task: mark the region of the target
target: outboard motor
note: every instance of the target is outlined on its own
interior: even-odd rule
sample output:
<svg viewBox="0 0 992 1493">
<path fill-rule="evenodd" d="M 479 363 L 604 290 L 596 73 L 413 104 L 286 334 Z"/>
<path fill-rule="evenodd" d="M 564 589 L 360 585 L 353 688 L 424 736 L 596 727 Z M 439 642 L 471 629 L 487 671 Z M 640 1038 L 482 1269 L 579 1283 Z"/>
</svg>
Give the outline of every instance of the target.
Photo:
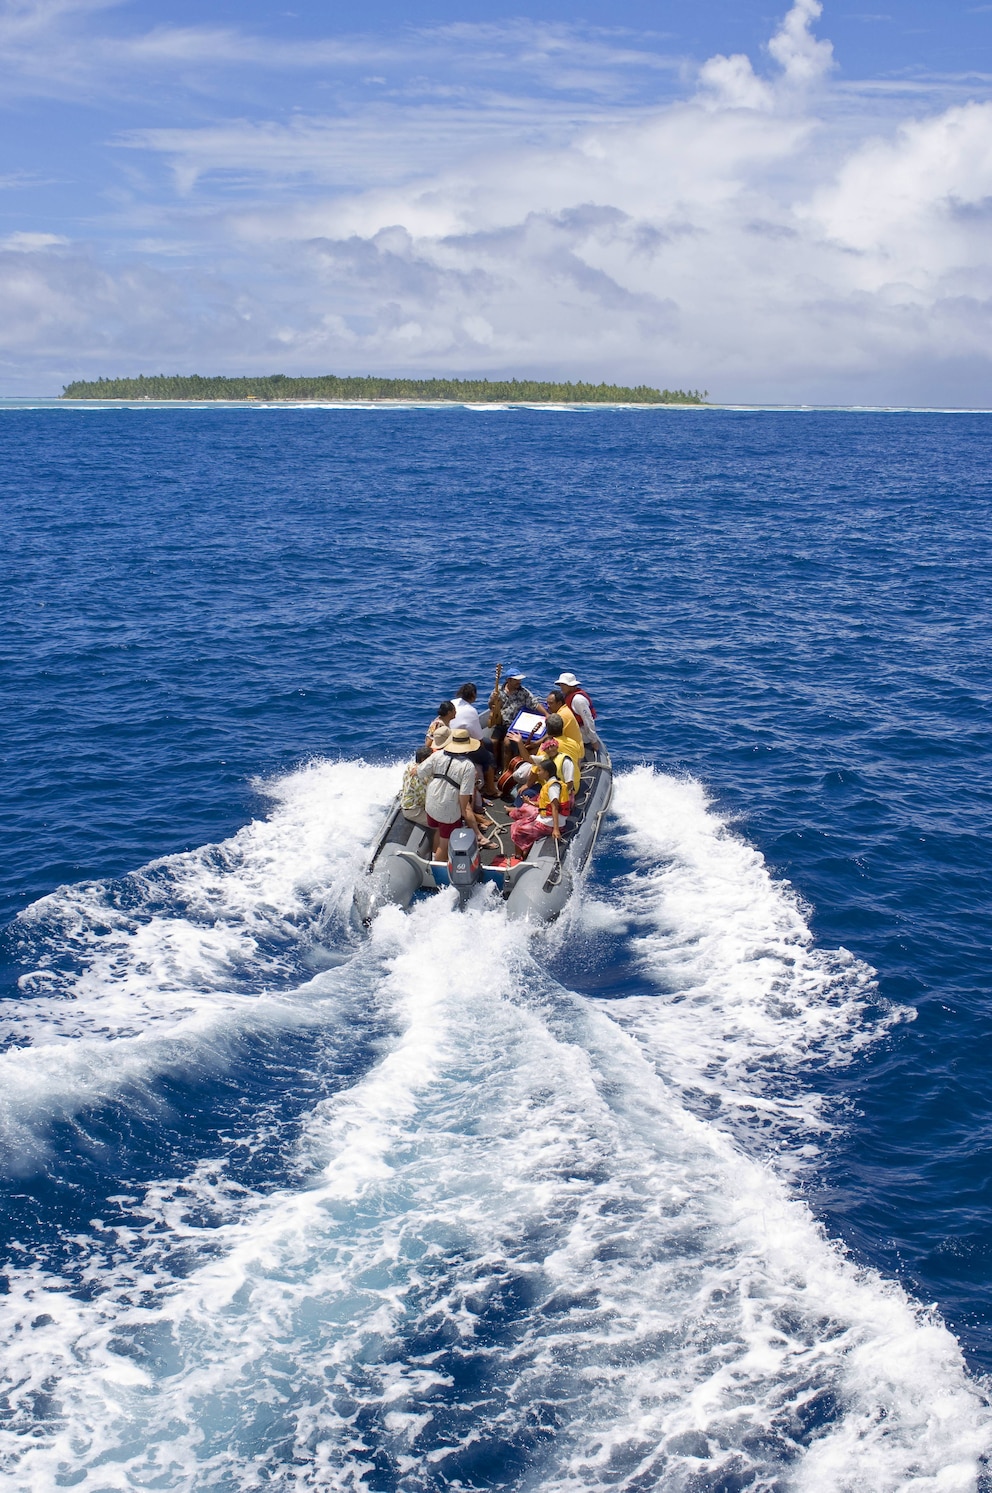
<svg viewBox="0 0 992 1493">
<path fill-rule="evenodd" d="M 461 826 L 453 831 L 449 839 L 448 866 L 450 884 L 458 890 L 460 898 L 464 901 L 470 893 L 472 887 L 479 882 L 481 874 L 479 845 L 475 831 L 469 827 Z"/>
</svg>

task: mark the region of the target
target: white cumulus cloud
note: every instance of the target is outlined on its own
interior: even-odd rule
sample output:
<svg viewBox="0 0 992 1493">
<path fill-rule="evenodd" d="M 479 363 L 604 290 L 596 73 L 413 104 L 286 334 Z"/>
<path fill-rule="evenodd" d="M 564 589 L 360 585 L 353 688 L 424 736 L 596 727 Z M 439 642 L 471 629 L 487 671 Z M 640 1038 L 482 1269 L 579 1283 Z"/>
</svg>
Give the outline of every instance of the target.
<svg viewBox="0 0 992 1493">
<path fill-rule="evenodd" d="M 30 354 L 32 324 L 46 353 L 36 366 L 72 374 L 186 367 L 195 370 L 516 372 L 698 386 L 725 400 L 992 401 L 992 272 L 987 251 L 992 179 L 992 104 L 981 98 L 899 116 L 898 99 L 879 107 L 877 90 L 835 85 L 831 44 L 815 35 L 818 0 L 795 0 L 759 59 L 718 55 L 703 63 L 685 96 L 650 105 L 599 99 L 580 110 L 574 98 L 484 90 L 391 97 L 338 115 L 240 119 L 130 131 L 125 155 L 168 165 L 175 194 L 120 211 L 128 252 L 31 242 L 27 223 L 0 266 L 0 314 L 9 306 L 8 367 Z M 542 68 L 558 50 L 564 69 L 591 65 L 585 36 L 570 58 L 566 32 L 543 40 Z M 454 29 L 444 45 L 499 50 L 505 41 Z M 73 274 L 99 294 L 92 313 L 65 298 Z"/>
</svg>

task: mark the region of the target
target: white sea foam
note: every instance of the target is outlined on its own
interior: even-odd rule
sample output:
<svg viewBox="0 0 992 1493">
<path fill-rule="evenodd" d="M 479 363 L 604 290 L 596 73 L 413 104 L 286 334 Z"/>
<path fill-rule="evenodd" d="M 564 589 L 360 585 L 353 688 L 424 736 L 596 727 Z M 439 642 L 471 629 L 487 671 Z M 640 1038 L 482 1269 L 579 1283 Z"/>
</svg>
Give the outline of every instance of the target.
<svg viewBox="0 0 992 1493">
<path fill-rule="evenodd" d="M 388 909 L 376 924 L 367 957 L 380 968 L 375 997 L 397 1035 L 377 1066 L 311 1112 L 299 1143 L 313 1183 L 266 1198 L 229 1187 L 216 1163 L 147 1195 L 142 1226 L 115 1234 L 105 1218 L 78 1269 L 98 1294 L 84 1303 L 45 1273 L 25 1266 L 0 1306 L 5 1361 L 17 1385 L 4 1442 L 16 1486 L 45 1491 L 71 1468 L 81 1489 L 361 1488 L 370 1468 L 407 1490 L 472 1484 L 472 1462 L 490 1447 L 506 1460 L 508 1486 L 546 1490 L 708 1488 L 739 1476 L 742 1486 L 829 1490 L 971 1489 L 990 1424 L 951 1334 L 894 1286 L 848 1263 L 772 1169 L 744 1155 L 725 1132 L 690 1113 L 641 1047 L 603 1008 L 556 987 L 532 960 L 525 932 L 486 906 L 454 917 L 445 895 L 405 916 Z M 17 1430 L 39 1425 L 38 1398 L 48 1410 L 46 1433 L 18 1440 Z"/>
<path fill-rule="evenodd" d="M 270 1488 L 360 1490 L 376 1484 L 417 1493 L 499 1477 L 504 1486 L 544 1493 L 742 1487 L 827 1493 L 973 1490 L 992 1422 L 950 1332 L 895 1285 L 853 1265 L 828 1239 L 782 1173 L 739 1143 L 755 1097 L 771 1104 L 770 1078 L 820 1058 L 840 1063 L 866 1039 L 861 1012 L 871 974 L 814 950 L 799 905 L 742 840 L 718 822 L 696 786 L 641 772 L 618 782 L 618 807 L 641 865 L 614 898 L 585 898 L 572 930 L 635 927 L 633 952 L 667 995 L 601 1003 L 570 994 L 541 969 L 545 943 L 506 921 L 493 899 L 456 916 L 448 892 L 406 914 L 386 908 L 359 956 L 333 973 L 335 1010 L 370 1001 L 390 1036 L 376 1061 L 308 1112 L 298 1134 L 302 1184 L 265 1195 L 233 1184 L 222 1156 L 202 1158 L 184 1178 L 160 1182 L 73 1241 L 61 1275 L 25 1258 L 0 1301 L 0 1353 L 11 1388 L 0 1443 L 9 1487 L 42 1493 L 66 1483 L 92 1493 L 152 1486 L 191 1493 Z M 298 878 L 282 867 L 281 911 L 296 907 Z M 379 790 L 366 779 L 349 790 L 369 807 Z"/>
<path fill-rule="evenodd" d="M 800 899 L 787 884 L 772 878 L 762 856 L 711 809 L 701 784 L 642 767 L 617 779 L 614 803 L 629 850 L 640 867 L 620 885 L 614 907 L 630 932 L 634 960 L 664 997 L 631 997 L 614 1005 L 614 1015 L 641 1042 L 655 1065 L 695 1108 L 754 1144 L 777 1148 L 785 1165 L 815 1152 L 814 1137 L 831 1123 L 820 1101 L 804 1082 L 810 1067 L 845 1065 L 897 1023 L 916 1017 L 911 1008 L 882 1005 L 875 987 L 874 971 L 843 949 L 827 950 L 815 946 Z"/>
<path fill-rule="evenodd" d="M 341 939 L 357 876 L 379 811 L 396 787 L 397 768 L 319 761 L 262 788 L 276 805 L 268 818 L 253 821 L 226 843 L 157 860 L 119 885 L 89 883 L 61 889 L 29 907 L 18 920 L 22 935 L 35 941 L 38 962 L 21 980 L 21 998 L 0 1003 L 0 1031 L 8 1044 L 0 1056 L 0 1132 L 17 1167 L 33 1162 L 30 1130 L 141 1087 L 144 1080 L 160 1073 L 223 1069 L 232 1040 L 249 1031 L 310 1020 L 307 1011 L 335 985 L 325 977 L 301 978 L 301 947 L 324 936 Z"/>
</svg>

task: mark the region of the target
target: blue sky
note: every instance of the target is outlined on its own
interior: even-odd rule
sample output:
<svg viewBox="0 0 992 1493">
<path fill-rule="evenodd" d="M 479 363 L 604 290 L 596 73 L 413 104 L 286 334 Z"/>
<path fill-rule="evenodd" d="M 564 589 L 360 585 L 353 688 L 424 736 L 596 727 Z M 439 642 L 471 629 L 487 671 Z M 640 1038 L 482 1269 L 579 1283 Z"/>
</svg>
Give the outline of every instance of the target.
<svg viewBox="0 0 992 1493">
<path fill-rule="evenodd" d="M 803 0 L 790 5 L 597 3 L 578 9 L 555 0 L 502 10 L 470 0 L 436 0 L 413 11 L 390 0 L 276 7 L 216 0 L 160 6 L 87 0 L 1 0 L 0 57 L 4 127 L 0 179 L 0 393 L 54 393 L 71 377 L 134 372 L 392 372 L 588 377 L 705 387 L 718 399 L 992 404 L 992 6 L 909 2 L 876 9 Z"/>
</svg>

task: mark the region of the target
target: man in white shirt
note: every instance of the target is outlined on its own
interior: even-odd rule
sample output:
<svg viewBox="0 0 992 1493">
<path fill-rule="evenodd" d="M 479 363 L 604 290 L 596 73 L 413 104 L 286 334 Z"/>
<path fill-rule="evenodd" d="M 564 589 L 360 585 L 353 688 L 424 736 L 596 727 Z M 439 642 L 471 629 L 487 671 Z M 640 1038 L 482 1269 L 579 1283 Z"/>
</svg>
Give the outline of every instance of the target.
<svg viewBox="0 0 992 1493">
<path fill-rule="evenodd" d="M 453 730 L 463 726 L 476 741 L 476 748 L 470 757 L 484 772 L 484 793 L 490 798 L 498 797 L 495 780 L 495 756 L 490 745 L 484 738 L 484 733 L 489 721 L 488 709 L 480 715 L 476 707 L 477 691 L 473 683 L 469 682 L 463 685 L 458 695 L 454 698 L 455 714 L 450 724 Z"/>
<path fill-rule="evenodd" d="M 454 697 L 455 716 L 448 724 L 453 728 L 464 725 L 473 737 L 482 740 L 484 729 L 488 724 L 489 712 L 485 711 L 485 721 L 476 708 L 477 693 L 476 686 L 472 683 L 465 683 L 458 695 Z"/>
</svg>

